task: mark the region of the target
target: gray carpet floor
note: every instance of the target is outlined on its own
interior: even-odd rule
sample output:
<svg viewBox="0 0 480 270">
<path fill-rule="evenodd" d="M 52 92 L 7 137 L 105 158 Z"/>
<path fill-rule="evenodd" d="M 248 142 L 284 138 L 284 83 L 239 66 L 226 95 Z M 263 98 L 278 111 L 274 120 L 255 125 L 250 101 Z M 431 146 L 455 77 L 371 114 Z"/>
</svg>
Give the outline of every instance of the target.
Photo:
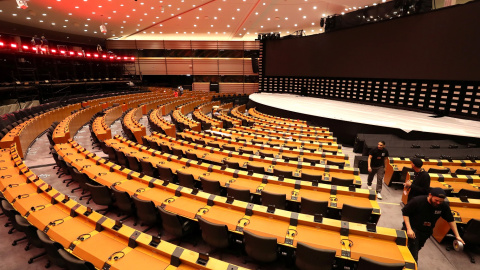
<svg viewBox="0 0 480 270">
<path fill-rule="evenodd" d="M 67 187 L 63 180 L 70 178 L 64 175 L 60 177 L 57 176 L 53 158 L 49 152 L 49 144 L 45 135 L 38 138 L 29 150 L 25 162 L 38 176 L 58 190 L 85 205 L 86 199 L 79 201 L 81 191 L 70 192 L 78 185 L 74 183 Z M 18 232 L 7 234 L 8 229 L 2 225 L 6 222 L 6 216 L 0 216 L 0 234 L 1 238 L 0 245 L 0 270 L 32 269 L 43 269 L 47 261 L 45 257 L 39 258 L 32 264 L 27 263 L 28 258 L 42 252 L 43 250 L 33 247 L 28 251 L 23 250 L 27 241 L 20 242 L 16 247 L 11 245 L 12 241 L 24 236 Z M 446 245 L 437 243 L 432 237 L 420 252 L 419 258 L 419 269 L 425 270 L 470 269 L 480 269 L 480 256 L 476 256 L 479 263 L 472 265 L 466 255 L 460 252 L 450 251 L 445 250 Z M 383 198 L 379 203 L 382 213 L 378 226 L 400 229 L 402 221 L 401 208 L 400 202 L 402 190 L 384 186 L 382 192 Z M 76 135 L 74 139 L 87 149 L 103 157 L 107 157 L 99 148 L 94 149 L 91 142 L 88 127 L 84 126 Z M 222 260 L 241 266 L 254 269 L 259 265 L 252 263 L 243 264 L 244 256 L 237 255 L 239 249 L 232 248 L 231 252 L 223 253 Z M 179 243 L 182 247 L 199 252 L 208 252 L 209 248 L 202 240 L 198 234 L 193 240 L 199 243 L 195 246 L 189 242 Z M 263 267 L 261 269 L 288 269 L 282 259 L 277 262 Z M 122 134 L 120 122 L 116 121 L 112 126 L 112 135 Z M 123 223 L 141 231 L 146 228 L 139 225 L 133 226 L 133 218 L 129 218 Z M 355 154 L 351 148 L 344 147 L 344 153 L 349 155 L 351 164 L 353 164 Z M 366 188 L 367 175 L 361 175 L 363 187 Z M 117 214 L 114 210 L 106 215 L 111 218 L 117 218 Z M 148 127 L 147 117 L 143 117 L 139 122 Z M 159 234 L 155 228 L 146 233 L 154 235 Z M 171 239 L 170 235 L 162 235 L 162 239 L 166 240 Z M 100 208 L 92 202 L 88 205 L 95 209 Z M 219 254 L 214 254 L 213 257 L 219 258 Z M 50 269 L 59 269 L 53 265 Z"/>
</svg>

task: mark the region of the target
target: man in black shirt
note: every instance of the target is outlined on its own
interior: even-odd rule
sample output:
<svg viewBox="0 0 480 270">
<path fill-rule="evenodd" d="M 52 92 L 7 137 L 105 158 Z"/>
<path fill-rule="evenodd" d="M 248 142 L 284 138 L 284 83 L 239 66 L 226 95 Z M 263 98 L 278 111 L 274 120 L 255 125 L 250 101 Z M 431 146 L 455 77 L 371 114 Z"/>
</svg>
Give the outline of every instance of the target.
<svg viewBox="0 0 480 270">
<path fill-rule="evenodd" d="M 389 155 L 388 151 L 385 147 L 385 141 L 379 141 L 377 147 L 373 149 L 369 152 L 368 165 L 368 172 L 369 172 L 367 181 L 368 189 L 372 189 L 371 187 L 373 180 L 374 176 L 377 175 L 377 182 L 376 186 L 377 196 L 378 199 L 382 199 L 381 193 L 382 187 L 382 183 L 385 173 L 385 166 L 387 162 L 387 158 Z"/>
<path fill-rule="evenodd" d="M 437 220 L 441 217 L 448 222 L 457 240 L 464 244 L 464 242 L 459 235 L 450 207 L 444 202 L 446 195 L 444 191 L 440 188 L 432 188 L 428 196 L 424 195 L 418 196 L 412 199 L 402 210 L 404 222 L 404 229 L 406 229 L 408 238 L 408 247 L 414 258 L 418 263 L 418 252 L 424 245 L 426 241 L 432 234 Z"/>
<path fill-rule="evenodd" d="M 411 166 L 414 171 L 413 181 L 406 181 L 405 185 L 405 190 L 409 190 L 408 198 L 408 202 L 413 198 L 420 195 L 428 195 L 430 187 L 430 176 L 425 170 L 421 168 L 423 165 L 423 161 L 418 158 L 414 158 L 410 160 L 412 161 Z"/>
</svg>

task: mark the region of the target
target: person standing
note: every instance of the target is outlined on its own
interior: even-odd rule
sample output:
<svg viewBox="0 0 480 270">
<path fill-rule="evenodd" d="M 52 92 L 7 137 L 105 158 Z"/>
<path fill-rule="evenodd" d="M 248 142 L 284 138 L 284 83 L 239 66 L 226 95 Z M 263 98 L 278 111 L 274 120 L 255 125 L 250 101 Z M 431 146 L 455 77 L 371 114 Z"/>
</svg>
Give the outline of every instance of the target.
<svg viewBox="0 0 480 270">
<path fill-rule="evenodd" d="M 368 162 L 368 180 L 367 178 L 368 189 L 371 190 L 372 186 L 373 179 L 376 174 L 377 178 L 376 189 L 378 199 L 382 199 L 381 192 L 382 190 L 383 180 L 385 173 L 385 167 L 388 159 L 387 158 L 389 155 L 388 151 L 385 147 L 385 141 L 381 141 L 377 143 L 377 148 L 372 149 L 369 153 Z"/>
<path fill-rule="evenodd" d="M 440 188 L 432 188 L 429 193 L 429 195 L 423 195 L 417 196 L 410 200 L 402 210 L 404 222 L 403 225 L 403 229 L 407 231 L 408 241 L 408 247 L 414 258 L 418 264 L 418 253 L 424 245 L 427 240 L 432 234 L 437 220 L 441 217 L 447 221 L 457 240 L 464 244 L 465 244 L 458 232 L 456 224 L 449 205 L 445 203 L 446 193 Z"/>
<path fill-rule="evenodd" d="M 42 36 L 41 39 L 41 45 L 42 49 L 46 49 L 45 50 L 45 52 L 48 56 L 49 52 L 49 48 L 48 41 L 45 37 L 46 36 Z M 43 54 L 43 50 L 42 51 Z"/>
<path fill-rule="evenodd" d="M 424 195 L 428 195 L 430 188 L 430 177 L 428 173 L 422 168 L 423 164 L 422 160 L 418 158 L 412 158 L 411 161 L 411 166 L 414 171 L 414 175 L 412 180 L 405 182 L 404 186 L 405 190 L 409 190 L 408 197 L 408 202 L 412 199 L 417 196 Z"/>
<path fill-rule="evenodd" d="M 35 49 L 37 54 L 41 52 L 41 40 L 36 34 L 33 39 L 34 42 L 33 42 L 35 46 Z"/>
</svg>

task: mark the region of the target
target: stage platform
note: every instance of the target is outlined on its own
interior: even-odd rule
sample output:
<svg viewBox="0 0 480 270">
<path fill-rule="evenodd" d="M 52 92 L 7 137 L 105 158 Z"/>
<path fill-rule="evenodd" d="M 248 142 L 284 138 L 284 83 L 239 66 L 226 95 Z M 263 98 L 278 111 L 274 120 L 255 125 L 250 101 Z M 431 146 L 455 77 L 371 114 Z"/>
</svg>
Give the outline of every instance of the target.
<svg viewBox="0 0 480 270">
<path fill-rule="evenodd" d="M 278 116 L 307 120 L 309 124 L 328 127 L 342 144 L 353 145 L 356 134 L 363 133 L 394 134 L 405 139 L 451 139 L 461 143 L 480 142 L 480 121 L 475 121 L 449 117 L 436 117 L 432 114 L 363 104 L 288 94 L 258 93 L 250 95 L 249 107 L 255 107 L 262 112 Z"/>
</svg>

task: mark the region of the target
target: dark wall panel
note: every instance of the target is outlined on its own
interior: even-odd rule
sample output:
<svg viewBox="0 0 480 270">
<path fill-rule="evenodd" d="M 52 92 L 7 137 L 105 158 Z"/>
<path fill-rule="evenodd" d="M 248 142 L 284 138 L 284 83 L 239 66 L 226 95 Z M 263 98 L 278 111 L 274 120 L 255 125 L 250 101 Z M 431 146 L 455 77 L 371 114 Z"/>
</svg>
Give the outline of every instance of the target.
<svg viewBox="0 0 480 270">
<path fill-rule="evenodd" d="M 266 58 L 263 64 L 265 76 L 331 77 L 411 79 L 480 81 L 480 74 L 478 70 L 480 63 L 480 33 L 478 27 L 480 23 L 480 0 L 463 5 L 442 9 L 428 13 L 415 15 L 329 33 L 299 38 L 265 41 Z"/>
</svg>

